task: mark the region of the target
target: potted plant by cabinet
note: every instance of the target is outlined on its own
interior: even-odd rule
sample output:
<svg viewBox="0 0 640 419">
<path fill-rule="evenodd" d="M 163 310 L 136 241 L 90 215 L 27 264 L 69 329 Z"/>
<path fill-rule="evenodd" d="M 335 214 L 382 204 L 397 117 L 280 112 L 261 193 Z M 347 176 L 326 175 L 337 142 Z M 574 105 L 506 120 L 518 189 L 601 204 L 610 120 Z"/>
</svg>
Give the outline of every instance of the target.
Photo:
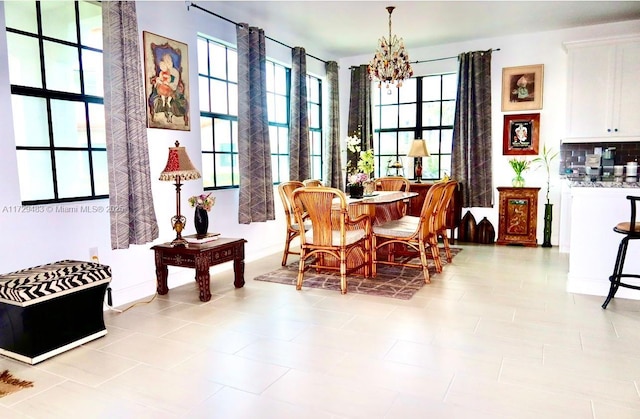
<svg viewBox="0 0 640 419">
<path fill-rule="evenodd" d="M 550 189 L 550 167 L 552 160 L 558 156 L 558 151 L 554 152 L 551 147 L 548 150 L 544 144 L 541 156 L 532 160 L 532 163 L 544 168 L 546 171 L 547 178 L 546 185 L 546 199 L 544 215 L 544 238 L 542 247 L 552 247 L 551 242 L 552 218 L 552 214 L 553 204 L 550 203 L 549 195 Z"/>
</svg>

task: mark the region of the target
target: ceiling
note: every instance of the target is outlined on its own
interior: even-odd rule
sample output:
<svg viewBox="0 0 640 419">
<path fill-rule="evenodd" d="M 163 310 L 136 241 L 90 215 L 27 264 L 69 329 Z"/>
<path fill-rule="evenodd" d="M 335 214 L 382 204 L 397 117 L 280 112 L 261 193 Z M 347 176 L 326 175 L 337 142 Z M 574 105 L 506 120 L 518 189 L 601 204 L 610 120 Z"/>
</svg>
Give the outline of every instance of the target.
<svg viewBox="0 0 640 419">
<path fill-rule="evenodd" d="M 322 59 L 338 59 L 344 57 L 373 53 L 381 36 L 388 36 L 388 17 L 387 6 L 397 6 L 392 15 L 392 32 L 403 38 L 409 53 L 412 46 L 422 47 L 525 33 L 562 29 L 573 27 L 640 19 L 640 1 L 396 1 L 231 1 L 194 3 L 236 22 L 246 22 L 253 26 L 263 27 L 266 35 L 290 46 L 303 46 L 310 55 L 317 51 L 332 55 Z"/>
</svg>

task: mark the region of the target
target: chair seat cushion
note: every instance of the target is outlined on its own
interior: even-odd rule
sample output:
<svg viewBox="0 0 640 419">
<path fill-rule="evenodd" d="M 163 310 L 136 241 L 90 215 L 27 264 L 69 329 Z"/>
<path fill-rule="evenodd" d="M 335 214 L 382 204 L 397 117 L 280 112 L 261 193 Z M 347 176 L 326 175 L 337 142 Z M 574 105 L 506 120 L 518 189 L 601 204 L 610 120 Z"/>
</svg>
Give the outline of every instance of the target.
<svg viewBox="0 0 640 419">
<path fill-rule="evenodd" d="M 640 222 L 635 222 L 635 227 L 633 233 L 631 230 L 631 223 L 629 222 L 621 222 L 616 225 L 616 230 L 627 233 L 631 233 L 635 234 L 640 235 Z"/>
<path fill-rule="evenodd" d="M 345 244 L 350 245 L 357 242 L 361 240 L 365 237 L 365 231 L 361 229 L 355 230 L 347 230 L 345 234 Z M 332 230 L 332 246 L 341 246 L 341 235 L 339 230 Z M 313 244 L 313 230 L 311 229 L 305 233 L 305 239 L 307 243 Z"/>
<path fill-rule="evenodd" d="M 306 231 L 310 230 L 312 226 L 310 222 L 306 222 L 305 221 L 304 226 L 305 231 Z M 299 231 L 300 229 L 299 225 L 296 223 L 292 223 L 291 228 L 294 230 Z"/>
<path fill-rule="evenodd" d="M 399 219 L 390 221 L 373 227 L 373 234 L 380 236 L 399 237 L 409 237 L 413 235 L 418 228 L 420 221 L 420 217 L 412 216 L 404 216 Z"/>
</svg>

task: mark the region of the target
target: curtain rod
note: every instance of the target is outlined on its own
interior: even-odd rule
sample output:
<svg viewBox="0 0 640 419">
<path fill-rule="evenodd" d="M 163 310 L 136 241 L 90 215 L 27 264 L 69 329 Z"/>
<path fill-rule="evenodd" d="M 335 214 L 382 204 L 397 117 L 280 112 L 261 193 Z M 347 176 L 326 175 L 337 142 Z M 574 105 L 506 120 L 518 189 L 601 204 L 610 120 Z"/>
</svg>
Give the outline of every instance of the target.
<svg viewBox="0 0 640 419">
<path fill-rule="evenodd" d="M 217 17 L 232 24 L 237 26 L 241 26 L 240 24 L 223 16 L 217 14 L 209 10 L 203 8 L 192 2 L 186 2 L 188 11 L 190 7 L 193 7 L 200 10 Z M 270 37 L 265 34 L 265 38 L 270 40 L 290 49 L 294 48 L 282 42 Z M 312 55 L 305 52 L 308 57 L 315 59 L 322 62 L 326 64 L 328 62 L 324 60 Z"/>
<path fill-rule="evenodd" d="M 450 56 L 448 57 L 444 57 L 432 59 L 424 60 L 411 61 L 410 64 L 413 64 L 431 62 L 445 60 L 452 59 L 456 58 L 457 60 L 458 56 Z M 492 53 L 494 51 L 500 51 L 500 48 L 494 48 L 496 49 L 491 49 Z M 350 69 L 354 69 L 359 67 L 358 66 L 351 66 Z"/>
</svg>

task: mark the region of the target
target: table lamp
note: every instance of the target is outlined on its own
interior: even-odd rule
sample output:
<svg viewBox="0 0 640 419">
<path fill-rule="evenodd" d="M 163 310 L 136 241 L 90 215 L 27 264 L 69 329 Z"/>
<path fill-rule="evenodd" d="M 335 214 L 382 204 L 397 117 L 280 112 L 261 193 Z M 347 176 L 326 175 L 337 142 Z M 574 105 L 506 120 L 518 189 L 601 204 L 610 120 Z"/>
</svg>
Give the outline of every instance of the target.
<svg viewBox="0 0 640 419">
<path fill-rule="evenodd" d="M 421 183 L 422 173 L 422 158 L 430 156 L 424 139 L 413 139 L 410 149 L 407 155 L 409 157 L 419 158 L 417 164 L 414 165 L 414 172 L 416 179 L 416 183 Z"/>
<path fill-rule="evenodd" d="M 172 227 L 176 232 L 176 237 L 171 243 L 172 246 L 185 246 L 188 242 L 182 237 L 181 233 L 184 228 L 186 221 L 186 217 L 182 216 L 180 210 L 180 193 L 182 184 L 181 181 L 188 180 L 193 180 L 201 178 L 201 175 L 193 165 L 186 151 L 185 147 L 180 147 L 177 140 L 174 147 L 169 147 L 169 152 L 167 164 L 163 171 L 161 172 L 159 180 L 164 181 L 175 181 L 176 193 L 176 215 L 171 218 Z"/>
</svg>

